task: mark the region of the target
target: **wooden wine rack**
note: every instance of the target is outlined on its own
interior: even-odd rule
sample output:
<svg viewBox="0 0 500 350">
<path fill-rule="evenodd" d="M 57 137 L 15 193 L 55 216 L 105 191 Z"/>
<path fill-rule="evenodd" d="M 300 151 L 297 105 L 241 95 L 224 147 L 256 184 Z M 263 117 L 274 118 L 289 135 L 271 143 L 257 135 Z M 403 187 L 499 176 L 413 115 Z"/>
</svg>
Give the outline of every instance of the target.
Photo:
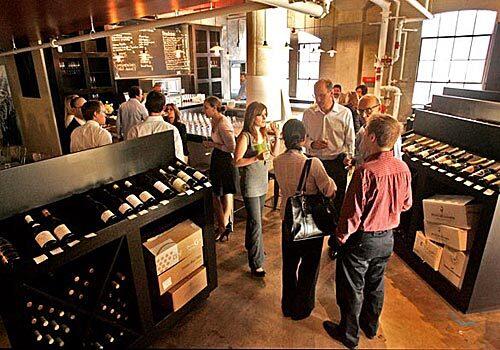
<svg viewBox="0 0 500 350">
<path fill-rule="evenodd" d="M 26 301 L 31 300 L 37 304 L 49 305 L 76 315 L 77 321 L 70 326 L 77 337 L 65 339 L 65 348 L 87 348 L 92 341 L 109 332 L 121 335 L 111 347 L 143 347 L 153 340 L 155 334 L 172 326 L 198 303 L 206 298 L 217 285 L 217 279 L 212 200 L 210 189 L 206 188 L 195 191 L 193 195 L 178 196 L 144 215 L 139 215 L 133 220 L 125 219 L 105 228 L 95 230 L 88 238 L 83 237 L 89 233 L 86 217 L 79 217 L 69 204 L 73 195 L 172 163 L 174 159 L 172 131 L 153 135 L 6 170 L 0 172 L 0 230 L 18 249 L 23 261 L 10 271 L 0 265 L 0 277 L 2 281 L 0 313 L 13 348 L 39 348 L 38 344 L 34 341 L 26 310 Z M 189 218 L 202 229 L 204 265 L 207 271 L 208 286 L 175 313 L 165 310 L 152 310 L 160 297 L 151 285 L 157 283 L 156 274 L 145 262 L 142 243 L 159 231 L 164 231 Z M 79 234 L 80 243 L 38 264 L 33 261 L 32 239 L 21 226 L 22 219 L 19 214 L 44 206 L 57 207 L 60 217 Z M 76 302 L 65 295 L 65 276 L 87 264 L 92 264 L 100 270 L 86 302 Z M 128 319 L 118 321 L 102 312 L 100 306 L 108 294 L 112 277 L 118 270 L 126 276 L 125 290 Z"/>
</svg>

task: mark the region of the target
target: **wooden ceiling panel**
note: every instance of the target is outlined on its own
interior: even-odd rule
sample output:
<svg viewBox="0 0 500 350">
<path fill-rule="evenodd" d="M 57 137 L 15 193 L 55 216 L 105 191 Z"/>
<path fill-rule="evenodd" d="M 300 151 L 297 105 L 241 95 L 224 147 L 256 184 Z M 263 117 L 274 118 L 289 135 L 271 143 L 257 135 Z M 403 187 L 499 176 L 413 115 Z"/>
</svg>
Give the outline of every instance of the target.
<svg viewBox="0 0 500 350">
<path fill-rule="evenodd" d="M 51 38 L 91 28 L 90 21 L 92 15 L 96 27 L 132 19 L 192 8 L 208 7 L 210 2 L 206 0 L 8 0 L 0 0 L 0 50 L 12 50 L 12 36 L 14 36 L 18 48 L 27 46 L 29 42 L 35 42 L 39 40 L 46 42 Z M 245 0 L 219 0 L 212 2 L 215 8 L 224 7 L 243 3 Z"/>
</svg>

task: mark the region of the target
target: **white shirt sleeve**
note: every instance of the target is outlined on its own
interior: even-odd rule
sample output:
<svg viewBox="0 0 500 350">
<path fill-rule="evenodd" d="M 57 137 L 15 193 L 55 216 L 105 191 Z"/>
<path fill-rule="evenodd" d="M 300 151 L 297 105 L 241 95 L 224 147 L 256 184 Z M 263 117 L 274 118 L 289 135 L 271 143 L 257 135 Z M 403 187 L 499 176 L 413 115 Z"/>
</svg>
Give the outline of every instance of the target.
<svg viewBox="0 0 500 350">
<path fill-rule="evenodd" d="M 173 126 L 174 138 L 174 142 L 175 156 L 180 160 L 184 160 L 184 156 L 182 140 L 180 134 L 178 130 L 175 126 Z"/>
<path fill-rule="evenodd" d="M 345 137 L 344 148 L 344 152 L 346 152 L 350 154 L 350 155 L 354 155 L 355 151 L 355 133 L 353 121 L 352 114 L 350 110 L 347 110 L 346 116 Z"/>
<path fill-rule="evenodd" d="M 303 112 L 303 117 L 302 121 L 305 127 L 306 131 L 305 139 L 305 143 L 304 145 L 306 149 L 306 152 L 309 152 L 311 149 L 311 145 L 314 140 L 312 140 L 309 136 L 309 130 L 310 116 L 310 112 L 311 111 L 307 110 Z"/>
<path fill-rule="evenodd" d="M 98 145 L 101 146 L 107 145 L 112 143 L 112 137 L 111 133 L 107 130 L 103 129 L 99 136 Z"/>
<path fill-rule="evenodd" d="M 141 103 L 139 103 L 140 107 L 138 108 L 140 108 L 140 112 L 142 120 L 142 121 L 146 120 L 149 115 L 149 113 L 145 106 Z"/>
</svg>

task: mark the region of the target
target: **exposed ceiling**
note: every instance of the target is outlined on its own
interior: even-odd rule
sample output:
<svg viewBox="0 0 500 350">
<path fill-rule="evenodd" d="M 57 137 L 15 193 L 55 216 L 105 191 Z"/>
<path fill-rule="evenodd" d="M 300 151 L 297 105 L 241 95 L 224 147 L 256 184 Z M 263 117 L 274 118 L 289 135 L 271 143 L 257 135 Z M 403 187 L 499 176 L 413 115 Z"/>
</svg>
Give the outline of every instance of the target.
<svg viewBox="0 0 500 350">
<path fill-rule="evenodd" d="M 82 30 L 88 30 L 92 27 L 90 17 L 93 16 L 94 26 L 98 27 L 127 20 L 187 9 L 201 10 L 210 8 L 210 2 L 206 0 L 9 0 L 0 0 L 0 51 L 12 50 L 12 37 L 14 36 L 17 48 L 28 46 L 29 41 L 33 43 L 39 40 L 46 42 L 50 39 Z M 214 0 L 212 4 L 213 8 L 220 8 L 244 3 L 244 0 Z"/>
</svg>

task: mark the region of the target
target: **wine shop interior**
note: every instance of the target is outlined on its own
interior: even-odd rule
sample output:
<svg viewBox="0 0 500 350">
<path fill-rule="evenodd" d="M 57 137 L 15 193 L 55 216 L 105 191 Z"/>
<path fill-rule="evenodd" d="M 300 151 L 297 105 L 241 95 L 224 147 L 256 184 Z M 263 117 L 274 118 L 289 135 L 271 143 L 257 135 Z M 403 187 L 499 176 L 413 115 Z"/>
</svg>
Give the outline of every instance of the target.
<svg viewBox="0 0 500 350">
<path fill-rule="evenodd" d="M 482 348 L 500 348 L 500 2 L 496 0 L 210 0 L 147 1 L 91 0 L 79 1 L 19 0 L 2 7 L 0 28 L 0 347 L 25 349 L 192 348 Z M 318 226 L 328 220 L 328 229 Z"/>
</svg>

